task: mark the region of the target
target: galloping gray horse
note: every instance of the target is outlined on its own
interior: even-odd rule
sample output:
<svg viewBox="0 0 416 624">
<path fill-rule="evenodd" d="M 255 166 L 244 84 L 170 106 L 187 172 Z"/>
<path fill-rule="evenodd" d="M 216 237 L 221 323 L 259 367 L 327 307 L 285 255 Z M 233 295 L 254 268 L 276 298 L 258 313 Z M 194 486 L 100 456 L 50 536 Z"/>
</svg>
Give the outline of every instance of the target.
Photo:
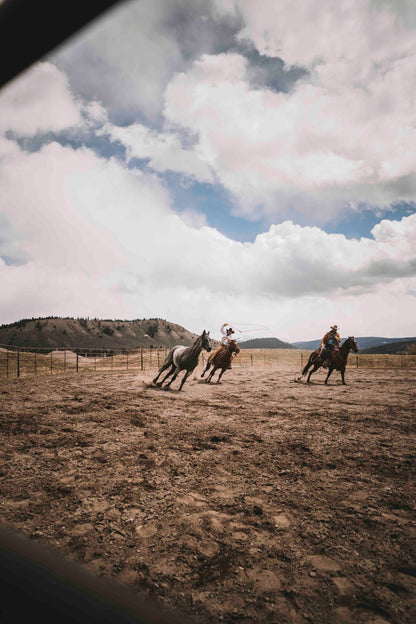
<svg viewBox="0 0 416 624">
<path fill-rule="evenodd" d="M 176 378 L 178 374 L 181 370 L 187 370 L 178 389 L 181 390 L 187 378 L 197 366 L 199 357 L 201 350 L 211 351 L 209 333 L 204 330 L 202 334 L 196 339 L 192 346 L 186 347 L 179 345 L 173 347 L 167 356 L 163 365 L 160 369 L 158 374 L 153 381 L 159 388 L 169 376 L 173 374 L 172 379 L 167 383 L 165 387 L 169 387 Z M 169 371 L 161 382 L 156 382 L 163 371 L 170 367 Z"/>
</svg>

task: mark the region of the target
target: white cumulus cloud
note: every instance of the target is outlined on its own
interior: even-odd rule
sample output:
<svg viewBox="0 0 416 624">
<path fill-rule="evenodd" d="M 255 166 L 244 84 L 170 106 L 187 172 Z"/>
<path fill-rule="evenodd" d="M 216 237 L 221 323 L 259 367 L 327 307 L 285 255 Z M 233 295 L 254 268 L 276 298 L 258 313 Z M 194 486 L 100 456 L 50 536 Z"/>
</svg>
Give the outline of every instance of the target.
<svg viewBox="0 0 416 624">
<path fill-rule="evenodd" d="M 296 316 L 289 313 L 290 309 L 306 312 L 313 305 L 337 315 L 352 297 L 376 297 L 381 287 L 402 283 L 402 295 L 416 279 L 416 215 L 394 222 L 381 222 L 373 231 L 374 237 L 350 241 L 342 235 L 326 234 L 322 229 L 297 226 L 289 221 L 273 226 L 252 243 L 238 243 L 207 226 L 196 228 L 176 215 L 170 203 L 170 197 L 157 177 L 128 170 L 117 161 L 100 158 L 85 149 L 75 150 L 52 143 L 38 152 L 12 154 L 2 165 L 1 210 L 16 234 L 16 241 L 26 260 L 17 266 L 1 264 L 1 282 L 9 296 L 0 303 L 0 314 L 6 319 L 12 307 L 28 317 L 43 314 L 61 314 L 128 317 L 159 316 L 182 323 L 196 331 L 198 322 L 212 330 L 223 316 L 246 317 L 268 324 L 281 319 L 281 331 L 288 332 Z M 282 319 L 282 309 L 289 315 Z"/>
<path fill-rule="evenodd" d="M 58 131 L 78 123 L 81 121 L 79 108 L 68 89 L 66 76 L 50 63 L 37 63 L 23 75 L 10 82 L 2 89 L 0 101 L 0 132 L 10 131 L 24 135 L 33 135 L 39 132 Z"/>
<path fill-rule="evenodd" d="M 96 101 L 80 104 L 71 94 L 64 74 L 49 64 L 39 64 L 0 93 L 1 131 L 0 158 L 0 284 L 4 295 L 0 302 L 1 322 L 15 321 L 17 317 L 60 315 L 133 318 L 147 316 L 167 318 L 194 331 L 215 330 L 223 320 L 244 319 L 268 325 L 274 334 L 286 340 L 308 339 L 334 321 L 352 335 L 388 334 L 393 321 L 399 335 L 412 335 L 416 305 L 416 214 L 394 221 L 382 221 L 372 229 L 372 236 L 351 241 L 341 234 L 329 234 L 318 227 L 302 227 L 288 219 L 259 234 L 253 243 L 238 243 L 205 224 L 198 214 L 178 215 L 161 174 L 168 169 L 200 181 L 218 181 L 236 197 L 236 209 L 249 215 L 257 208 L 276 212 L 294 196 L 310 210 L 332 212 L 345 200 L 375 197 L 385 201 L 412 194 L 413 133 L 404 131 L 413 124 L 409 102 L 400 102 L 394 93 L 381 111 L 360 85 L 355 93 L 324 87 L 324 78 L 315 67 L 313 75 L 286 94 L 251 87 L 246 79 L 247 61 L 240 53 L 206 54 L 170 82 L 165 94 L 165 125 L 157 132 L 137 123 L 122 128 L 108 121 L 107 109 Z M 125 145 L 129 164 L 136 157 L 150 160 L 145 172 L 129 168 L 125 162 L 98 155 L 86 147 L 74 148 L 51 140 L 31 153 L 20 147 L 14 135 L 30 136 L 72 128 L 73 136 L 87 126 L 103 128 L 99 138 L 109 136 Z M 392 66 L 398 73 L 397 86 L 409 70 L 406 46 L 402 57 L 387 67 L 385 79 L 393 79 Z M 376 78 L 368 86 L 381 89 L 381 73 L 374 67 Z M 383 28 L 393 33 L 400 26 L 386 19 Z M 255 29 L 250 36 L 260 46 Z"/>
<path fill-rule="evenodd" d="M 293 4 L 285 0 L 261 2 L 261 12 L 257 3 L 240 0 L 233 5 L 243 16 L 246 25 L 239 36 L 252 42 L 261 54 L 281 58 L 289 66 L 304 66 L 309 72 L 287 93 L 276 93 L 261 87 L 253 88 L 249 85 L 246 58 L 234 53 L 205 55 L 194 62 L 193 67 L 171 79 L 165 94 L 165 115 L 167 120 L 191 131 L 199 137 L 199 153 L 215 170 L 219 180 L 236 197 L 236 209 L 249 214 L 261 210 L 271 213 L 283 212 L 294 203 L 315 214 L 333 215 L 349 202 L 365 202 L 383 207 L 400 200 L 410 201 L 416 198 L 416 132 L 415 115 L 416 29 L 406 25 L 384 4 L 319 1 L 303 3 L 294 12 Z"/>
<path fill-rule="evenodd" d="M 127 148 L 127 159 L 148 159 L 150 167 L 156 171 L 162 172 L 169 171 L 177 172 L 200 182 L 214 182 L 214 178 L 207 163 L 205 162 L 199 146 L 184 146 L 180 134 L 173 132 L 157 132 L 148 128 L 142 124 L 136 123 L 129 126 L 119 127 L 112 124 L 105 124 L 99 134 L 108 135 L 112 141 L 118 141 Z"/>
</svg>

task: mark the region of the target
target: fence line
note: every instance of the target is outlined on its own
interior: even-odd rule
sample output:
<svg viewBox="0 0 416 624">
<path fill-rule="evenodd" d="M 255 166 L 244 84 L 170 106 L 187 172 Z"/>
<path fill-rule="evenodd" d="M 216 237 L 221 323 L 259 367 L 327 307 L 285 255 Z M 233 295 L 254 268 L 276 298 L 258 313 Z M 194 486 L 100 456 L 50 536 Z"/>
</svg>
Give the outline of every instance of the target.
<svg viewBox="0 0 416 624">
<path fill-rule="evenodd" d="M 167 347 L 127 349 L 91 349 L 79 348 L 75 349 L 61 348 L 52 349 L 40 348 L 27 348 L 8 345 L 0 345 L 0 380 L 47 374 L 52 375 L 65 373 L 126 372 L 142 371 L 149 369 L 158 369 L 162 364 L 169 350 Z M 311 352 L 302 350 L 268 349 L 242 349 L 234 362 L 232 367 L 277 366 L 300 370 L 306 363 Z M 385 355 L 349 354 L 348 367 L 365 368 L 416 368 L 416 355 Z M 202 352 L 202 363 L 206 362 L 207 355 Z"/>
</svg>

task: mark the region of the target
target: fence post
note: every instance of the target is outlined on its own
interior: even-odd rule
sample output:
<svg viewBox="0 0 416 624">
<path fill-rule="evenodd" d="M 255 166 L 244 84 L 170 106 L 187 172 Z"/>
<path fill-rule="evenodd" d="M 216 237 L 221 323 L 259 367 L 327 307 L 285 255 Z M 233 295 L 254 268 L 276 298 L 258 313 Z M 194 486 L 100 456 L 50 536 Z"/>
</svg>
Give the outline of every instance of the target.
<svg viewBox="0 0 416 624">
<path fill-rule="evenodd" d="M 76 356 L 76 371 L 78 374 L 79 370 L 79 355 L 77 351 Z"/>
<path fill-rule="evenodd" d="M 20 351 L 18 348 L 17 353 L 17 377 L 20 377 Z"/>
<path fill-rule="evenodd" d="M 141 370 L 143 370 L 143 348 L 141 348 Z"/>
<path fill-rule="evenodd" d="M 9 351 L 7 348 L 6 357 L 6 378 L 10 377 L 9 376 Z"/>
<path fill-rule="evenodd" d="M 251 366 L 252 368 L 253 366 L 253 354 L 250 354 Z"/>
</svg>

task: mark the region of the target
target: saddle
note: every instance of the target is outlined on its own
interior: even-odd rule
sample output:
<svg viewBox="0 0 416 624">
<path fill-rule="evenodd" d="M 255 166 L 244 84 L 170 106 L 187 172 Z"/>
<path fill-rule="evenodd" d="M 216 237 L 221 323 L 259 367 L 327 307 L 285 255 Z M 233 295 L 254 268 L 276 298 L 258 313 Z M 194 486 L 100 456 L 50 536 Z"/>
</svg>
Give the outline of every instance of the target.
<svg viewBox="0 0 416 624">
<path fill-rule="evenodd" d="M 321 353 L 320 356 L 322 363 L 322 367 L 325 368 L 329 368 L 330 360 L 333 353 L 337 353 L 339 350 L 339 346 L 334 344 L 328 343 L 324 348 Z"/>
</svg>

